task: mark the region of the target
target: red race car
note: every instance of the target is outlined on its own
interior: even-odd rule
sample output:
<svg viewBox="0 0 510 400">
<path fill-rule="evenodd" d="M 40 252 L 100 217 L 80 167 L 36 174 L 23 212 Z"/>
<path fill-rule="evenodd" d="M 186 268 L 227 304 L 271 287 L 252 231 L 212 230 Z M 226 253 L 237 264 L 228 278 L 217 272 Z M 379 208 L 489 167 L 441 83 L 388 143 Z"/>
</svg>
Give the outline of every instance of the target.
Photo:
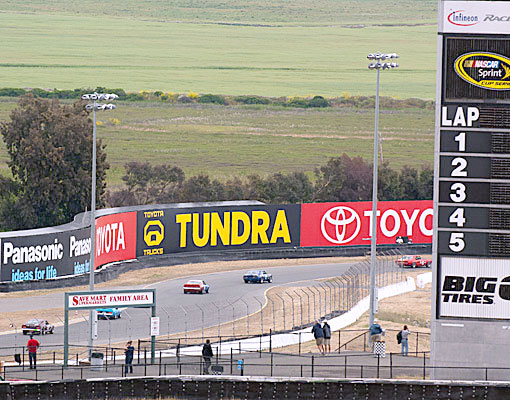
<svg viewBox="0 0 510 400">
<path fill-rule="evenodd" d="M 422 258 L 421 256 L 413 255 L 415 256 L 409 255 L 405 255 L 407 256 L 402 256 L 398 258 L 397 257 L 396 264 L 400 267 L 410 267 L 414 268 L 419 267 L 426 267 L 430 268 L 432 263 L 431 259 Z"/>
<path fill-rule="evenodd" d="M 183 285 L 184 294 L 191 293 L 197 293 L 201 294 L 208 293 L 209 291 L 209 285 L 204 282 L 206 281 L 200 280 L 191 280 L 187 282 Z"/>
</svg>

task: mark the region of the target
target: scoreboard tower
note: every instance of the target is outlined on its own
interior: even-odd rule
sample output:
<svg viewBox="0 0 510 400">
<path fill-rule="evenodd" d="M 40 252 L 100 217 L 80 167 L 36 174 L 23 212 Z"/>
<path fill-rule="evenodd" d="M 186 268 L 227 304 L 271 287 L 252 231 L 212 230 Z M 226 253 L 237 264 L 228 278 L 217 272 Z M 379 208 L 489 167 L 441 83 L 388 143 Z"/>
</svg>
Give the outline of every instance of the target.
<svg viewBox="0 0 510 400">
<path fill-rule="evenodd" d="M 434 260 L 431 332 L 431 376 L 437 379 L 508 379 L 507 371 L 489 370 L 485 376 L 485 367 L 508 367 L 510 356 L 510 1 L 449 1 L 439 0 L 437 91 L 436 102 L 434 200 Z"/>
</svg>

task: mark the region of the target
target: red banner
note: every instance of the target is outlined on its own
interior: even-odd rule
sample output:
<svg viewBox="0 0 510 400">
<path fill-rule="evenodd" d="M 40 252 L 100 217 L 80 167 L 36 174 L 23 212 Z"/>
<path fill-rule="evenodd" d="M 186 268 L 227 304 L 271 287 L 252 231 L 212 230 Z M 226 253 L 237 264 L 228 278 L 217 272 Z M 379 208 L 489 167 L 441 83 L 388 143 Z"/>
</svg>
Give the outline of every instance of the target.
<svg viewBox="0 0 510 400">
<path fill-rule="evenodd" d="M 301 205 L 301 228 L 300 243 L 301 247 L 370 245 L 372 226 L 372 202 L 345 202 L 343 203 L 317 203 Z M 377 203 L 377 244 L 396 244 L 397 237 L 407 237 L 414 243 L 432 243 L 433 207 L 433 201 L 427 200 L 425 201 L 382 201 Z"/>
<path fill-rule="evenodd" d="M 128 212 L 109 215 L 101 217 L 96 220 L 95 265 L 97 267 L 112 262 L 132 259 L 136 258 L 136 234 L 137 212 Z"/>
</svg>

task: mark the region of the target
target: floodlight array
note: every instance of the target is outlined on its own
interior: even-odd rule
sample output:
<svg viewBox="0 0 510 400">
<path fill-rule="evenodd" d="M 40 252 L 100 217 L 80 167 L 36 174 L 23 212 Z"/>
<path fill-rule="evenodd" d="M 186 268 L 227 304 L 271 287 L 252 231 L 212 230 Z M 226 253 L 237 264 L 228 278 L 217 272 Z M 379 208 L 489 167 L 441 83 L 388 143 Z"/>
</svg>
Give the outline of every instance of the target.
<svg viewBox="0 0 510 400">
<path fill-rule="evenodd" d="M 370 63 L 367 67 L 371 70 L 387 70 L 399 67 L 399 64 L 394 61 L 390 62 L 381 62 L 387 60 L 394 60 L 400 57 L 395 53 L 384 53 L 378 52 L 376 53 L 372 53 L 368 54 L 367 59 L 375 62 Z"/>
</svg>

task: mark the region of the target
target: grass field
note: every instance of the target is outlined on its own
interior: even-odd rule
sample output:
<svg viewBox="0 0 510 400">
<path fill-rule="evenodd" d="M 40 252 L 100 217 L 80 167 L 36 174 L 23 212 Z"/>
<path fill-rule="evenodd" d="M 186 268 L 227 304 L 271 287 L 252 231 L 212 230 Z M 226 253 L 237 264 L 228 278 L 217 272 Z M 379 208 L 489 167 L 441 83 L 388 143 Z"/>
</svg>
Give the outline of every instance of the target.
<svg viewBox="0 0 510 400">
<path fill-rule="evenodd" d="M 256 94 L 274 96 L 320 94 L 326 96 L 338 96 L 345 92 L 353 94 L 373 94 L 375 89 L 375 74 L 367 70 L 366 54 L 377 50 L 398 52 L 401 56 L 401 69 L 383 74 L 381 91 L 384 96 L 434 98 L 436 45 L 436 0 L 318 0 L 276 1 L 262 0 L 226 2 L 218 0 L 126 1 L 93 2 L 89 0 L 74 2 L 62 0 L 25 2 L 13 0 L 2 4 L 0 15 L 0 87 L 37 87 L 66 89 L 101 86 L 122 88 L 133 91 L 150 90 L 228 94 Z"/>
<path fill-rule="evenodd" d="M 143 102 L 139 103 L 119 102 L 117 110 L 98 114 L 98 120 L 104 124 L 98 128 L 98 135 L 107 145 L 107 153 L 111 168 L 108 174 L 108 186 L 112 188 L 120 185 L 125 163 L 131 161 L 175 164 L 182 168 L 188 176 L 204 173 L 221 180 L 255 173 L 263 175 L 279 172 L 303 171 L 312 177 L 315 168 L 325 164 L 330 157 L 338 156 L 345 152 L 351 157 L 361 156 L 371 162 L 373 151 L 373 130 L 374 111 L 370 109 L 293 109 L 270 106 L 247 106 L 177 105 L 155 102 Z M 434 116 L 431 110 L 406 109 L 402 110 L 381 110 L 380 129 L 383 139 L 383 157 L 394 168 L 399 169 L 405 164 L 419 167 L 432 164 L 433 156 Z M 16 105 L 15 101 L 3 99 L 0 103 L 0 121 L 8 119 L 8 112 Z M 0 145 L 0 173 L 9 174 L 6 162 L 8 158 L 4 145 Z M 120 124 L 116 125 L 110 122 L 110 118 L 117 118 Z"/>
</svg>

